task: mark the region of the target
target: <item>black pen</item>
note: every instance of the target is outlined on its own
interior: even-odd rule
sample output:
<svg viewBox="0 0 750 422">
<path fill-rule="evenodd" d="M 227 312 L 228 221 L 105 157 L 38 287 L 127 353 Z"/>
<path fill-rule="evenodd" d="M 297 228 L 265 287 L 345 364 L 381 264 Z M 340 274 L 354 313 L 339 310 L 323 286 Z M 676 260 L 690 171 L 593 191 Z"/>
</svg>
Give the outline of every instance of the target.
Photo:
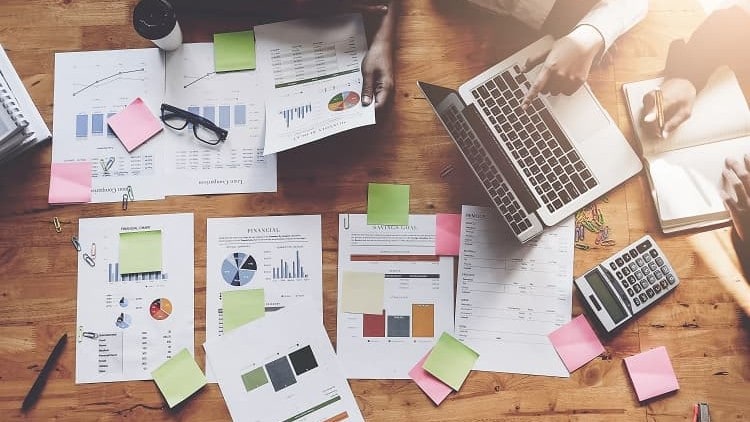
<svg viewBox="0 0 750 422">
<path fill-rule="evenodd" d="M 36 380 L 23 401 L 22 410 L 24 411 L 31 407 L 36 402 L 57 359 L 61 353 L 67 341 L 67 334 L 63 334 L 52 351 L 39 374 Z"/>
</svg>

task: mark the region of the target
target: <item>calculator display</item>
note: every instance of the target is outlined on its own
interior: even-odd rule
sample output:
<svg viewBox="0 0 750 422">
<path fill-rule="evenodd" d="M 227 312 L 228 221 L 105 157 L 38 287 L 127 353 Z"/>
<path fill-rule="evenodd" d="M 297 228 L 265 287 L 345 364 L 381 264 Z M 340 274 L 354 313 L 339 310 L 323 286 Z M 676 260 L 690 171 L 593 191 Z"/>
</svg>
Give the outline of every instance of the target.
<svg viewBox="0 0 750 422">
<path fill-rule="evenodd" d="M 611 292 L 601 274 L 599 270 L 594 270 L 585 275 L 585 278 L 612 319 L 615 325 L 627 317 L 624 309 Z"/>
</svg>

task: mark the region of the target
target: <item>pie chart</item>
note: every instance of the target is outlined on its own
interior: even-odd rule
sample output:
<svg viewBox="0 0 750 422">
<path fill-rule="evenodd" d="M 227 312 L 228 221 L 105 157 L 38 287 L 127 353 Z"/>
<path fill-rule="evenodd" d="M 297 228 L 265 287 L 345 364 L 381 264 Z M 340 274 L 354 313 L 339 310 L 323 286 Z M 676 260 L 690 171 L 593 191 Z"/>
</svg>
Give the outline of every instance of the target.
<svg viewBox="0 0 750 422">
<path fill-rule="evenodd" d="M 149 309 L 150 314 L 153 319 L 158 320 L 163 320 L 167 318 L 171 315 L 173 309 L 171 301 L 166 298 L 159 298 L 151 302 Z"/>
<path fill-rule="evenodd" d="M 257 269 L 257 265 L 255 260 L 251 255 L 240 252 L 235 252 L 231 254 L 223 261 L 221 270 L 224 281 L 228 284 L 234 286 L 243 286 L 251 281 Z"/>
<path fill-rule="evenodd" d="M 332 111 L 342 111 L 354 107 L 359 104 L 360 98 L 359 94 L 355 92 L 351 91 L 344 91 L 344 92 L 337 94 L 330 99 L 328 103 L 328 109 Z"/>
<path fill-rule="evenodd" d="M 124 313 L 120 313 L 115 322 L 116 326 L 122 329 L 125 329 L 129 327 L 132 323 L 132 319 L 130 315 Z"/>
</svg>

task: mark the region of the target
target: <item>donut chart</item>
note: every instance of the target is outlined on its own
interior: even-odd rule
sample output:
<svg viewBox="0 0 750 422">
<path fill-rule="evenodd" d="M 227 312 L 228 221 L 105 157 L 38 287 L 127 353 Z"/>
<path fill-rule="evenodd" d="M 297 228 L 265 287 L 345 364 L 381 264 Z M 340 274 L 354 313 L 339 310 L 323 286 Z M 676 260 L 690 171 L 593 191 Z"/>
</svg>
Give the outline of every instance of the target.
<svg viewBox="0 0 750 422">
<path fill-rule="evenodd" d="M 354 107 L 359 104 L 360 99 L 360 95 L 358 93 L 351 91 L 345 91 L 335 95 L 329 100 L 328 105 L 328 109 L 335 112 L 338 111 L 343 111 Z"/>
<path fill-rule="evenodd" d="M 158 298 L 151 302 L 149 309 L 149 312 L 152 318 L 156 320 L 163 320 L 167 318 L 172 314 L 173 308 L 171 301 L 166 298 Z"/>
<path fill-rule="evenodd" d="M 240 252 L 235 252 L 231 254 L 223 261 L 221 269 L 223 279 L 228 284 L 232 286 L 243 286 L 251 281 L 257 269 L 257 264 L 255 260 L 251 255 Z"/>
</svg>

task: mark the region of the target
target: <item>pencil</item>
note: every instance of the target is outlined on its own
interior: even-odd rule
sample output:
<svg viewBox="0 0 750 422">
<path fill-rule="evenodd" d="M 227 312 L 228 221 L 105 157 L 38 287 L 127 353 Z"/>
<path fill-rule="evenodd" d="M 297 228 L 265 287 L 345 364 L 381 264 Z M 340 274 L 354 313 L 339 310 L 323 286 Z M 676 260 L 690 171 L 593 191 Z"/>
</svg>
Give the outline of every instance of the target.
<svg viewBox="0 0 750 422">
<path fill-rule="evenodd" d="M 656 115 L 657 123 L 659 131 L 659 137 L 663 136 L 663 132 L 664 128 L 665 120 L 663 105 L 663 95 L 661 89 L 657 88 L 655 91 L 655 99 Z"/>
<path fill-rule="evenodd" d="M 31 407 L 36 402 L 57 359 L 61 353 L 67 341 L 67 334 L 63 334 L 52 351 L 39 374 L 38 375 L 36 380 L 23 401 L 22 410 L 24 411 Z"/>
</svg>

